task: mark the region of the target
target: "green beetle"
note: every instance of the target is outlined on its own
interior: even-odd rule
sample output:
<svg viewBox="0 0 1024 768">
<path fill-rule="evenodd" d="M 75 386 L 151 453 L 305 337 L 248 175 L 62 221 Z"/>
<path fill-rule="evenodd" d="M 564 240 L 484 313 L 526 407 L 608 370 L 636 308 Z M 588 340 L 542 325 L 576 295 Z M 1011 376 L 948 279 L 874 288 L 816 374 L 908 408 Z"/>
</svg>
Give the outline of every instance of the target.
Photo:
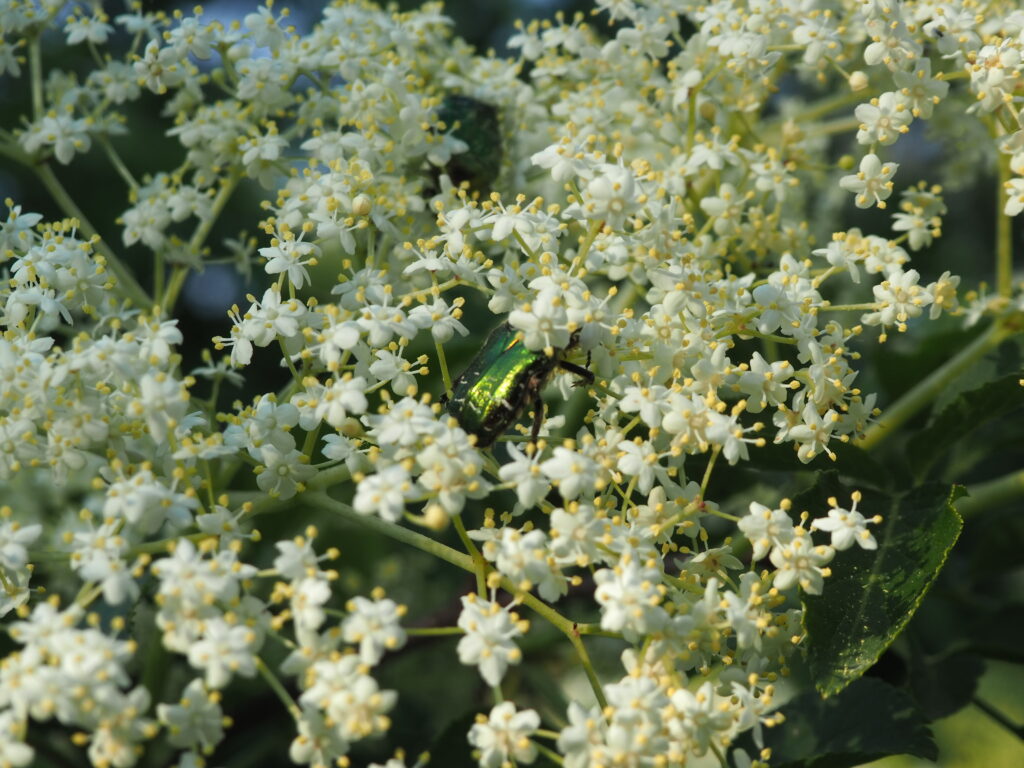
<svg viewBox="0 0 1024 768">
<path fill-rule="evenodd" d="M 528 404 L 535 408 L 531 440 L 536 441 L 543 421 L 542 389 L 556 368 L 567 370 L 590 384 L 595 380 L 593 374 L 584 367 L 566 361 L 563 356 L 578 342 L 578 334 L 574 334 L 568 347 L 556 350 L 550 357 L 542 351 L 530 351 L 523 342 L 521 333 L 506 322 L 493 330 L 480 350 L 463 373 L 454 380 L 450 397 L 446 393 L 441 400 L 466 432 L 477 436 L 477 447 L 489 447 L 515 423 Z"/>
</svg>

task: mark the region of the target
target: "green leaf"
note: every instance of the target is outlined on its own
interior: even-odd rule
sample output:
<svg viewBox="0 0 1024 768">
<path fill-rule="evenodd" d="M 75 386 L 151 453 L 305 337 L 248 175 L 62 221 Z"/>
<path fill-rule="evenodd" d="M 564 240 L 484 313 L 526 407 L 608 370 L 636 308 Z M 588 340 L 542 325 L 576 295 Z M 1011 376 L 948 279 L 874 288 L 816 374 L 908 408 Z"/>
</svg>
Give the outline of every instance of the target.
<svg viewBox="0 0 1024 768">
<path fill-rule="evenodd" d="M 956 446 L 963 437 L 981 425 L 1024 407 L 1024 387 L 1020 386 L 1021 373 L 1018 372 L 988 383 L 978 388 L 961 394 L 924 429 L 917 433 L 908 443 L 907 452 L 911 466 L 916 476 L 921 477 L 936 460 Z"/>
<path fill-rule="evenodd" d="M 931 721 L 954 714 L 969 703 L 976 689 L 978 680 L 984 669 L 984 663 L 980 656 L 970 653 L 957 653 L 938 659 L 930 658 L 920 653 L 913 653 L 907 659 L 910 688 L 912 694 L 924 717 Z"/>
<path fill-rule="evenodd" d="M 836 555 L 831 566 L 833 576 L 826 580 L 823 596 L 804 596 L 805 654 L 817 688 L 824 696 L 836 694 L 871 667 L 907 624 L 942 567 L 961 530 L 962 520 L 951 504 L 964 493 L 961 488 L 932 485 L 915 488 L 900 496 L 864 489 L 858 509 L 868 516 L 881 514 L 885 521 L 873 530 L 879 548 L 870 551 L 855 547 Z M 823 516 L 828 507 L 827 498 L 834 496 L 843 504 L 852 490 L 841 486 L 836 472 L 825 473 L 814 488 L 794 500 L 797 510 L 808 510 L 813 517 Z"/>
<path fill-rule="evenodd" d="M 986 657 L 1020 664 L 1024 664 L 1024 647 L 1020 641 L 1024 634 L 1024 604 L 1012 603 L 1007 605 L 1001 605 L 989 615 L 971 624 L 970 629 L 973 640 L 973 649 Z"/>
<path fill-rule="evenodd" d="M 925 720 L 915 708 L 913 702 L 907 694 L 877 679 L 865 678 L 856 681 L 839 695 L 824 700 L 813 692 L 799 696 L 781 709 L 786 718 L 784 724 L 765 731 L 765 744 L 772 749 L 771 765 L 775 768 L 848 768 L 889 755 L 908 754 L 934 760 L 937 756 L 937 749 Z"/>
</svg>

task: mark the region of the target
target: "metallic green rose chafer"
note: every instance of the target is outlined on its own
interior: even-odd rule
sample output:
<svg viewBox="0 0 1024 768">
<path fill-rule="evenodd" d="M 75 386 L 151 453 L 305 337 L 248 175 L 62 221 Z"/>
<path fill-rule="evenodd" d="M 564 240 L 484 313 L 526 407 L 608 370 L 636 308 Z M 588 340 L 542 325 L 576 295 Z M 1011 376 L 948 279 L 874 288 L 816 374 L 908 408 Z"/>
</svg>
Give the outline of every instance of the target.
<svg viewBox="0 0 1024 768">
<path fill-rule="evenodd" d="M 449 413 L 456 418 L 464 431 L 477 436 L 477 447 L 487 447 L 504 434 L 517 420 L 527 405 L 532 405 L 534 410 L 532 440 L 536 441 L 543 419 L 542 389 L 556 368 L 570 371 L 588 382 L 593 382 L 593 374 L 588 370 L 565 360 L 564 355 L 577 341 L 575 334 L 567 348 L 555 350 L 552 356 L 526 348 L 520 333 L 506 322 L 491 332 L 482 348 L 463 373 L 453 382 L 451 396 L 442 399 Z"/>
</svg>

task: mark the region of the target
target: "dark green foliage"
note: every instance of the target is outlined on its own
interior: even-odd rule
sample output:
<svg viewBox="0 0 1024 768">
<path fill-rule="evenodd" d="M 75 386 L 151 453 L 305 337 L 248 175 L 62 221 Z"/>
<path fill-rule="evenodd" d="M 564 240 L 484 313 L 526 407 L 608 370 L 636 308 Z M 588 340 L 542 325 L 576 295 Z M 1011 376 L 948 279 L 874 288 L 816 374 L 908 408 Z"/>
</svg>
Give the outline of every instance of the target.
<svg viewBox="0 0 1024 768">
<path fill-rule="evenodd" d="M 924 718 L 915 709 L 909 695 L 877 679 L 864 678 L 856 681 L 838 695 L 825 700 L 812 692 L 803 694 L 783 707 L 787 719 L 782 725 L 765 731 L 765 743 L 772 751 L 771 766 L 777 768 L 850 768 L 887 755 L 908 754 L 934 760 L 938 753 Z"/>
<path fill-rule="evenodd" d="M 940 570 L 960 532 L 963 523 L 952 505 L 963 490 L 939 486 L 925 486 L 897 496 L 865 489 L 859 508 L 869 515 L 881 514 L 885 521 L 873 531 L 879 547 L 872 551 L 854 547 L 837 555 L 824 597 L 804 596 L 804 621 L 808 636 L 805 651 L 816 688 L 824 695 L 835 695 L 871 667 L 905 627 Z M 794 501 L 796 510 L 826 510 L 829 496 L 845 502 L 851 491 L 840 484 L 836 472 L 823 474 L 815 486 Z"/>
</svg>

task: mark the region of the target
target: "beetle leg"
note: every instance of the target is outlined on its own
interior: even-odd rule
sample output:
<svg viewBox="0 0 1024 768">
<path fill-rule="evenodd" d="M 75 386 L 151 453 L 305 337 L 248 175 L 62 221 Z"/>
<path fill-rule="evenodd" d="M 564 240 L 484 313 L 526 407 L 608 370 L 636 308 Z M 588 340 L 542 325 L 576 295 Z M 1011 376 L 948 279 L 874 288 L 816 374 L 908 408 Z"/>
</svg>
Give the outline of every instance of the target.
<svg viewBox="0 0 1024 768">
<path fill-rule="evenodd" d="M 595 379 L 594 374 L 586 368 L 564 360 L 560 360 L 557 365 L 560 368 L 574 374 L 588 383 L 593 383 Z"/>
<path fill-rule="evenodd" d="M 534 414 L 533 422 L 531 432 L 531 443 L 536 444 L 539 437 L 540 431 L 543 424 L 545 407 L 543 400 L 539 391 L 537 391 L 534 396 L 533 406 Z"/>
</svg>

